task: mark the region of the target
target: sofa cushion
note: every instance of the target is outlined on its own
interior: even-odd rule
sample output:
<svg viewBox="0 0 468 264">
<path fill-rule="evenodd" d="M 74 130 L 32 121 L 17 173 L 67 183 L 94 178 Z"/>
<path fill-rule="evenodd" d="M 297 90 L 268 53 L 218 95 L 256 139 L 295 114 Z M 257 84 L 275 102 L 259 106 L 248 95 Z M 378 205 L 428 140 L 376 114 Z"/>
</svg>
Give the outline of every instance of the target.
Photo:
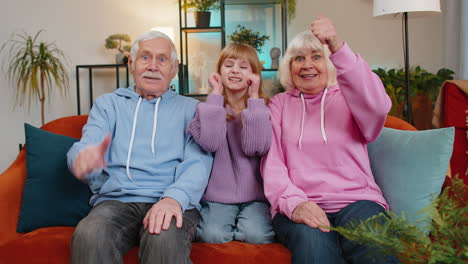
<svg viewBox="0 0 468 264">
<path fill-rule="evenodd" d="M 91 193 L 87 185 L 77 180 L 68 170 L 66 160 L 66 153 L 71 146 L 77 139 L 61 135 L 54 134 L 34 127 L 25 123 L 26 149 L 26 162 L 27 174 L 23 194 L 21 209 L 17 228 L 17 232 L 29 232 L 41 227 L 54 226 L 75 226 L 89 212 L 90 208 L 89 201 Z"/>
<path fill-rule="evenodd" d="M 71 239 L 74 229 L 73 227 L 49 227 L 35 230 L 5 244 L 0 246 L 0 263 L 39 263 L 56 264 L 69 263 L 71 255 L 70 246 Z M 290 263 L 290 253 L 284 246 L 278 243 L 258 245 L 248 244 L 234 241 L 229 243 L 219 244 L 193 243 L 190 257 L 194 264 L 201 263 L 215 263 L 232 264 L 236 263 L 255 264 L 259 263 L 280 264 L 285 264 Z M 138 247 L 133 247 L 130 251 L 125 254 L 123 258 L 125 264 L 138 264 Z"/>
<path fill-rule="evenodd" d="M 286 264 L 291 263 L 291 256 L 289 250 L 281 244 L 277 243 L 265 244 L 249 244 L 237 241 L 231 241 L 231 242 L 220 244 L 198 243 L 193 243 L 191 254 L 191 259 L 194 264 L 201 263 L 212 263 L 235 264 L 239 263 L 248 264 L 268 263 L 271 264 Z"/>
<path fill-rule="evenodd" d="M 35 230 L 5 244 L 0 246 L 0 263 L 46 263 L 50 264 L 69 263 L 70 259 L 70 241 L 74 228 L 70 227 L 49 227 Z"/>
<path fill-rule="evenodd" d="M 405 131 L 388 128 L 383 129 L 378 139 L 368 145 L 368 150 L 371 166 L 376 182 L 382 190 L 384 196 L 390 206 L 390 210 L 398 214 L 405 213 L 409 220 L 421 228 L 428 224 L 429 216 L 417 213 L 422 209 L 428 206 L 441 191 L 452 152 L 454 139 L 454 127 L 448 128 L 417 131 Z"/>
</svg>

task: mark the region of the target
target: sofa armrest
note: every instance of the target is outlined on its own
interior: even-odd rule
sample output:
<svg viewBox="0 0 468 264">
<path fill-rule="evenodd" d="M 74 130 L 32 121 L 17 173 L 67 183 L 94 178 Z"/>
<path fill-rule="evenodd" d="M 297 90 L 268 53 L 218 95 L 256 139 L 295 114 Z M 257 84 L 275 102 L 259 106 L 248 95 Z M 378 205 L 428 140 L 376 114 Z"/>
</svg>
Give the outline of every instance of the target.
<svg viewBox="0 0 468 264">
<path fill-rule="evenodd" d="M 24 147 L 17 157 L 15 161 L 11 164 L 9 168 L 0 175 L 0 245 L 5 243 L 22 235 L 16 232 L 17 225 L 21 206 L 21 202 L 26 175 L 26 153 Z"/>
<path fill-rule="evenodd" d="M 385 123 L 384 126 L 390 128 L 402 130 L 407 130 L 414 131 L 418 130 L 413 126 L 405 121 L 399 118 L 392 116 L 388 115 Z"/>
<path fill-rule="evenodd" d="M 21 236 L 22 234 L 16 232 L 21 206 L 23 192 L 26 176 L 26 152 L 24 147 L 20 152 L 16 159 L 5 172 L 0 175 L 0 245 Z M 83 115 L 79 116 L 72 116 L 60 118 L 52 121 L 42 126 L 41 129 L 57 134 L 60 134 L 76 138 L 81 138 L 82 128 L 87 121 L 88 117 L 87 115 Z"/>
</svg>

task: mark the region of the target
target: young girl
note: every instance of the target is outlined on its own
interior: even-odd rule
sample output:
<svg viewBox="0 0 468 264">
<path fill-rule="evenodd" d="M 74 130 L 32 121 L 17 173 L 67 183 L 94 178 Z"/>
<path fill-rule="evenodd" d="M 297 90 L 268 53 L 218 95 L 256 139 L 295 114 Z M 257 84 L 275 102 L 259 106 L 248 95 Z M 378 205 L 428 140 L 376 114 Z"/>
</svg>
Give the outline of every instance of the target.
<svg viewBox="0 0 468 264">
<path fill-rule="evenodd" d="M 260 157 L 268 151 L 271 143 L 272 133 L 269 110 L 266 106 L 261 87 L 261 66 L 255 49 L 245 44 L 230 44 L 223 49 L 217 62 L 217 71 L 209 76 L 209 81 L 212 91 L 205 102 L 199 104 L 195 116 L 187 130 L 201 147 L 207 151 L 214 152 L 215 157 L 209 183 L 202 199 L 201 219 L 197 230 L 198 241 L 208 243 L 223 243 L 235 240 L 255 244 L 272 243 L 274 237 L 269 210 L 269 205 L 266 201 L 259 169 Z"/>
</svg>

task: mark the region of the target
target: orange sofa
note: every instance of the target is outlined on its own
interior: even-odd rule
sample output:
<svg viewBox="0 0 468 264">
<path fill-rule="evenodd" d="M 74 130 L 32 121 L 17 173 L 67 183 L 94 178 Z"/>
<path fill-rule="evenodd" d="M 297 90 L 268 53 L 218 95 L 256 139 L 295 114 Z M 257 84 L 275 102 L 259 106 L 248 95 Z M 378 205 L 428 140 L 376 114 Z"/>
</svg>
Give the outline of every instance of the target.
<svg viewBox="0 0 468 264">
<path fill-rule="evenodd" d="M 0 264 L 13 263 L 39 263 L 58 264 L 68 263 L 70 258 L 70 239 L 75 227 L 50 227 L 38 229 L 29 233 L 17 233 L 16 229 L 21 205 L 22 194 L 26 175 L 26 154 L 24 148 L 10 167 L 0 175 Z M 279 243 L 260 245 L 251 245 L 239 242 L 231 242 L 223 244 L 216 244 L 194 243 L 191 254 L 192 263 L 268 263 L 273 264 L 278 263 L 290 263 L 290 255 L 287 249 Z M 47 131 L 80 139 L 82 127 L 87 122 L 87 116 L 72 116 L 58 119 L 45 124 L 42 128 Z M 408 130 L 417 130 L 412 126 L 399 118 L 388 116 L 385 126 L 397 129 Z M 125 263 L 138 263 L 137 248 L 134 248 L 124 256 Z"/>
</svg>

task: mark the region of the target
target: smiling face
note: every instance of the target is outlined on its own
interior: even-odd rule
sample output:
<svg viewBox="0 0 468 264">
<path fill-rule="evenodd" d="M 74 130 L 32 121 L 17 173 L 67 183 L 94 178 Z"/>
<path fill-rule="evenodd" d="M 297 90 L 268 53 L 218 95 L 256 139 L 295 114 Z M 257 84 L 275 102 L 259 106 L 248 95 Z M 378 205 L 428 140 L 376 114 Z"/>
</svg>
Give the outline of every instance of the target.
<svg viewBox="0 0 468 264">
<path fill-rule="evenodd" d="M 298 90 L 306 94 L 317 94 L 327 87 L 328 77 L 328 71 L 325 56 L 322 51 L 318 50 L 309 50 L 304 53 L 293 57 L 290 66 L 292 83 Z"/>
<path fill-rule="evenodd" d="M 231 58 L 226 58 L 223 62 L 220 68 L 220 73 L 223 84 L 226 89 L 233 91 L 241 91 L 247 89 L 248 85 L 248 76 L 252 73 L 252 69 L 250 63 L 246 59 L 238 58 L 237 59 Z"/>
<path fill-rule="evenodd" d="M 174 78 L 177 71 L 177 60 L 175 63 L 171 58 L 171 54 L 173 46 L 169 40 L 162 38 L 153 38 L 155 39 L 144 40 L 140 41 L 138 52 L 134 62 L 130 57 L 129 64 L 135 82 L 136 92 L 149 100 L 159 96 L 166 92 L 172 79 Z"/>
</svg>

